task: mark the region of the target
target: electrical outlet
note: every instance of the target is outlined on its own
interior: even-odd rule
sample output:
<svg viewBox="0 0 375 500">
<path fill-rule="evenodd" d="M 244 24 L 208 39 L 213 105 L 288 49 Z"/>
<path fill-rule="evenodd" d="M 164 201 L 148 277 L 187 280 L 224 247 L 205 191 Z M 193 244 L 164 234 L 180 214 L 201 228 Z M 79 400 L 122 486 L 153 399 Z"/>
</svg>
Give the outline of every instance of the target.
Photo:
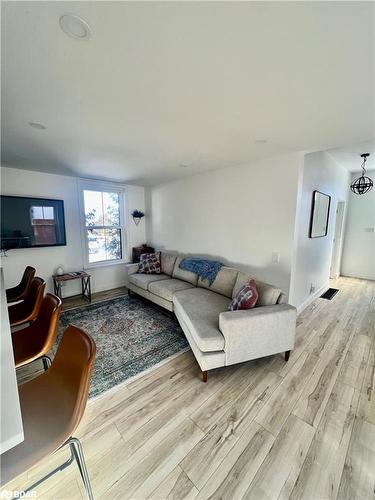
<svg viewBox="0 0 375 500">
<path fill-rule="evenodd" d="M 276 252 L 272 252 L 272 263 L 277 263 L 277 265 L 280 261 L 280 253 Z"/>
</svg>

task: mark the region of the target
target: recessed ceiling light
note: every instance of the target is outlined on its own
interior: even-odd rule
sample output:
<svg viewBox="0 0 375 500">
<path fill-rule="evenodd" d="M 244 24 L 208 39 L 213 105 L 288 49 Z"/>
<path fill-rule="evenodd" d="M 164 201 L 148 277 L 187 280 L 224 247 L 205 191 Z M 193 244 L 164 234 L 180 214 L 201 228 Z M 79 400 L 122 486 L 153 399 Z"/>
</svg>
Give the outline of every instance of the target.
<svg viewBox="0 0 375 500">
<path fill-rule="evenodd" d="M 46 126 L 40 123 L 36 122 L 29 122 L 30 127 L 40 130 L 45 130 L 46 128 Z"/>
<path fill-rule="evenodd" d="M 60 26 L 64 33 L 71 37 L 76 39 L 85 40 L 89 39 L 91 35 L 91 31 L 89 26 L 87 22 L 82 18 L 76 15 L 72 14 L 65 14 L 60 17 L 59 22 Z"/>
<path fill-rule="evenodd" d="M 268 141 L 265 139 L 258 139 L 254 141 L 256 145 L 257 144 L 266 144 Z"/>
</svg>

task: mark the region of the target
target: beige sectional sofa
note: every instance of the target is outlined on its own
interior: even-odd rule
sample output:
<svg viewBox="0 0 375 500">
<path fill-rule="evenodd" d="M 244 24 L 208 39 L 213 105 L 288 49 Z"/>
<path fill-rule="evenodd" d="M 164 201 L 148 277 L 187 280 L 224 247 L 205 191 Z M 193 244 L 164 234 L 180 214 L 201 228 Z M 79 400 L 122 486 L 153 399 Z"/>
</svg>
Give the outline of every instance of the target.
<svg viewBox="0 0 375 500">
<path fill-rule="evenodd" d="M 180 269 L 179 263 L 186 256 L 161 252 L 162 274 L 138 274 L 138 264 L 126 264 L 126 285 L 130 291 L 134 292 L 175 313 L 177 318 L 203 373 L 203 379 L 207 381 L 207 370 L 234 364 L 282 352 L 286 352 L 286 360 L 294 346 L 296 318 L 296 310 L 293 306 L 286 304 L 286 297 L 278 287 L 256 280 L 259 297 L 256 307 L 250 310 L 228 311 L 228 305 L 241 287 L 253 276 L 231 267 L 222 266 L 212 286 L 193 273 Z"/>
</svg>

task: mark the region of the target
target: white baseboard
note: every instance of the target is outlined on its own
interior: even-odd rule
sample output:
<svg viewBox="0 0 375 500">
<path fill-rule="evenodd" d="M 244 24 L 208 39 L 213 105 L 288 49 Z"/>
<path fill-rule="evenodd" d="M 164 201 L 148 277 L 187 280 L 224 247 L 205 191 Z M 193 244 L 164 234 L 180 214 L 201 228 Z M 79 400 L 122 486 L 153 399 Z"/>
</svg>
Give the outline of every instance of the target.
<svg viewBox="0 0 375 500">
<path fill-rule="evenodd" d="M 373 281 L 375 280 L 375 277 L 373 276 L 366 275 L 362 275 L 346 273 L 344 274 L 340 274 L 340 276 L 345 277 L 361 279 Z"/>
<path fill-rule="evenodd" d="M 297 315 L 298 315 L 303 312 L 303 310 L 307 308 L 311 303 L 329 288 L 329 282 L 325 284 L 320 288 L 308 297 L 303 303 L 298 306 L 297 307 Z"/>
<path fill-rule="evenodd" d="M 99 286 L 94 288 L 91 283 L 92 288 L 91 292 L 92 294 L 100 292 L 107 291 L 126 286 L 124 282 L 124 281 L 121 282 L 117 284 L 115 283 L 109 285 L 105 285 Z M 66 299 L 76 297 L 80 295 L 80 291 L 77 292 L 70 295 L 64 295 L 63 298 Z"/>
<path fill-rule="evenodd" d="M 92 289 L 92 293 L 103 292 L 101 291 L 106 291 L 122 287 L 126 286 L 123 279 L 121 282 L 117 283 L 106 284 L 99 286 L 97 286 Z"/>
</svg>

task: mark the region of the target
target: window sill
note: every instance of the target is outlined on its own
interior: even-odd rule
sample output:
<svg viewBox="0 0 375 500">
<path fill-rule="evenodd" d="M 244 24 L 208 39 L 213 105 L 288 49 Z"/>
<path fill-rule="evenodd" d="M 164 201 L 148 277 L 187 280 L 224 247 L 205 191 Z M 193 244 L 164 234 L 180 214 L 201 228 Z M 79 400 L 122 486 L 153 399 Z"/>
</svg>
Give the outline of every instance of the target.
<svg viewBox="0 0 375 500">
<path fill-rule="evenodd" d="M 113 266 L 121 265 L 125 265 L 128 261 L 123 259 L 124 260 L 112 261 L 105 261 L 94 263 L 84 265 L 84 270 L 87 270 L 99 268 Z"/>
</svg>

